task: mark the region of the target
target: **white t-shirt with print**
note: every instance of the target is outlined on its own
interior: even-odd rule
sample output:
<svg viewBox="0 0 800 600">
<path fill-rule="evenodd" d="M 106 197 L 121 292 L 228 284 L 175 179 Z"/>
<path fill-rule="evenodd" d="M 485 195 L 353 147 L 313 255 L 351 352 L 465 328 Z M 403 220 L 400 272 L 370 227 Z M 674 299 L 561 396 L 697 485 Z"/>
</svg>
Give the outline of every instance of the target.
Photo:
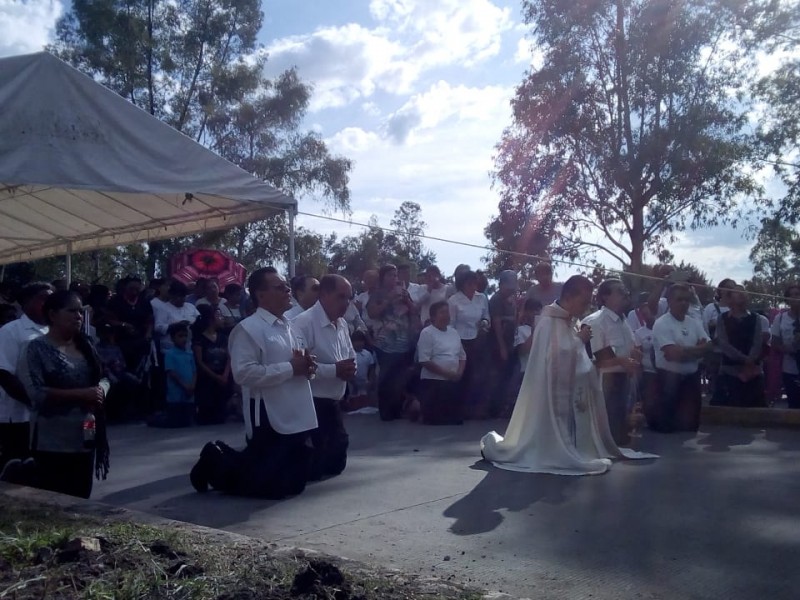
<svg viewBox="0 0 800 600">
<path fill-rule="evenodd" d="M 699 319 L 686 316 L 682 322 L 678 320 L 668 312 L 656 320 L 653 329 L 653 335 L 655 350 L 655 366 L 659 369 L 681 374 L 691 374 L 697 372 L 701 360 L 696 360 L 680 362 L 668 361 L 664 355 L 663 348 L 670 345 L 677 345 L 683 347 L 695 347 L 700 340 L 707 340 L 708 337 Z"/>
</svg>

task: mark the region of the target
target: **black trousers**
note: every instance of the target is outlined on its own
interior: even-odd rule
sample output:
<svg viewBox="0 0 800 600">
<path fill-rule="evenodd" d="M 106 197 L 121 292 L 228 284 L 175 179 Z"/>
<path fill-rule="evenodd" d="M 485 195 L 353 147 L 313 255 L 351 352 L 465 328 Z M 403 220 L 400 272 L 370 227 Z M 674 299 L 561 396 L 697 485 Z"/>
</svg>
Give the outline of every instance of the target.
<svg viewBox="0 0 800 600">
<path fill-rule="evenodd" d="M 788 408 L 795 409 L 800 409 L 800 376 L 784 372 L 782 376 L 784 389 L 787 396 Z"/>
<path fill-rule="evenodd" d="M 31 455 L 30 448 L 30 425 L 27 421 L 23 423 L 0 423 L 0 471 L 4 467 L 7 462 L 12 459 L 23 459 L 27 458 Z"/>
<path fill-rule="evenodd" d="M 413 362 L 409 353 L 388 353 L 376 348 L 379 368 L 378 387 L 378 405 L 380 418 L 385 421 L 402 418 L 409 368 Z"/>
<path fill-rule="evenodd" d="M 466 356 L 466 363 L 464 372 L 459 384 L 464 409 L 464 417 L 470 419 L 483 419 L 489 417 L 491 409 L 488 394 L 488 388 L 492 383 L 491 369 L 493 363 L 488 351 L 488 340 L 484 333 L 471 340 L 461 340 Z"/>
<path fill-rule="evenodd" d="M 460 393 L 460 387 L 458 382 L 442 380 L 422 379 L 420 400 L 422 421 L 426 424 L 435 425 L 454 425 L 463 423 L 463 397 Z"/>
<path fill-rule="evenodd" d="M 725 373 L 718 374 L 717 385 L 721 393 L 712 399 L 711 404 L 738 407 L 765 407 L 765 381 L 763 376 L 759 376 L 745 382 L 735 376 Z"/>
<path fill-rule="evenodd" d="M 619 446 L 627 446 L 630 441 L 627 419 L 628 411 L 628 404 L 631 394 L 631 379 L 626 373 L 603 373 L 602 378 L 602 385 L 610 430 L 615 443 Z"/>
<path fill-rule="evenodd" d="M 36 463 L 34 487 L 81 498 L 89 498 L 92 491 L 94 476 L 94 452 L 90 451 L 73 453 L 35 451 L 33 455 Z"/>
<path fill-rule="evenodd" d="M 271 427 L 263 403 L 250 399 L 251 422 L 255 423 L 255 406 L 258 405 L 260 414 L 260 426 L 256 427 L 244 450 L 238 451 L 224 445 L 217 444 L 222 449 L 201 457 L 205 464 L 209 484 L 215 489 L 237 495 L 277 499 L 299 494 L 304 491 L 311 467 L 312 451 L 309 441 L 309 432 L 290 434 L 280 434 Z"/>
<path fill-rule="evenodd" d="M 344 426 L 342 413 L 339 401 L 327 398 L 313 397 L 318 423 L 318 427 L 310 432 L 310 438 L 313 448 L 312 453 L 311 470 L 309 474 L 309 480 L 316 480 L 326 477 L 339 475 L 345 469 L 347 462 L 347 452 L 349 445 L 349 436 Z"/>
<path fill-rule="evenodd" d="M 695 431 L 699 430 L 702 391 L 700 374 L 699 370 L 691 374 L 680 374 L 658 369 L 657 374 L 658 394 L 650 406 L 645 405 L 646 410 L 645 415 L 650 429 L 661 432 L 686 431 Z"/>
</svg>

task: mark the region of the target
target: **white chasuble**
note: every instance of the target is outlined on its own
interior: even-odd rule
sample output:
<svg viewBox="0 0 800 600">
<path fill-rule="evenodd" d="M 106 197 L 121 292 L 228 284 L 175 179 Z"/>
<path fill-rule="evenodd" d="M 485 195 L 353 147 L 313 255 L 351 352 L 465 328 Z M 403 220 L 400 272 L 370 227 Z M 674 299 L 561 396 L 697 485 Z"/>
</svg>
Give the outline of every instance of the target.
<svg viewBox="0 0 800 600">
<path fill-rule="evenodd" d="M 514 471 L 571 475 L 602 474 L 610 468 L 612 458 L 646 459 L 657 456 L 618 448 L 611 437 L 599 377 L 568 313 L 555 303 L 544 308 L 534 330 L 532 346 L 522 385 L 505 436 L 490 431 L 481 441 L 482 455 L 497 467 Z"/>
</svg>

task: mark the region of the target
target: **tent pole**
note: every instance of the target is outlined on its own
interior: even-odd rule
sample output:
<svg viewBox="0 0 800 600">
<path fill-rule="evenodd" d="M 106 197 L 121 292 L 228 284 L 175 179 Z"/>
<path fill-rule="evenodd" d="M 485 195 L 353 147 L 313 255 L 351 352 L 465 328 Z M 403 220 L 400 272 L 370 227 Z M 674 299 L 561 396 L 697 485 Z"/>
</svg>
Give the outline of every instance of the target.
<svg viewBox="0 0 800 600">
<path fill-rule="evenodd" d="M 295 260 L 296 262 L 295 253 L 295 208 L 293 207 L 288 210 L 289 224 L 289 255 L 288 259 L 289 277 L 292 278 L 295 276 Z"/>
<path fill-rule="evenodd" d="M 71 242 L 67 244 L 66 262 L 65 266 L 66 272 L 66 281 L 68 288 L 72 281 L 72 244 Z"/>
</svg>

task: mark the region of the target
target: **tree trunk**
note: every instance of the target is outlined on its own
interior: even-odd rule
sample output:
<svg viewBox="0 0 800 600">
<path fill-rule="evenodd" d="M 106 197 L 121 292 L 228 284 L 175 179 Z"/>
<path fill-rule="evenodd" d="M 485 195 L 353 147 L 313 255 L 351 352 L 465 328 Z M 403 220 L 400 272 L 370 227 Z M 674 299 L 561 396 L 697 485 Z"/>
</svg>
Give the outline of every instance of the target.
<svg viewBox="0 0 800 600">
<path fill-rule="evenodd" d="M 643 212 L 644 206 L 640 199 L 634 199 L 632 203 L 634 208 L 632 212 L 632 229 L 630 235 L 631 244 L 630 261 L 630 272 L 637 275 L 643 275 L 644 234 L 644 216 Z M 643 288 L 643 281 L 638 277 L 633 277 L 635 291 L 641 291 Z"/>
</svg>

